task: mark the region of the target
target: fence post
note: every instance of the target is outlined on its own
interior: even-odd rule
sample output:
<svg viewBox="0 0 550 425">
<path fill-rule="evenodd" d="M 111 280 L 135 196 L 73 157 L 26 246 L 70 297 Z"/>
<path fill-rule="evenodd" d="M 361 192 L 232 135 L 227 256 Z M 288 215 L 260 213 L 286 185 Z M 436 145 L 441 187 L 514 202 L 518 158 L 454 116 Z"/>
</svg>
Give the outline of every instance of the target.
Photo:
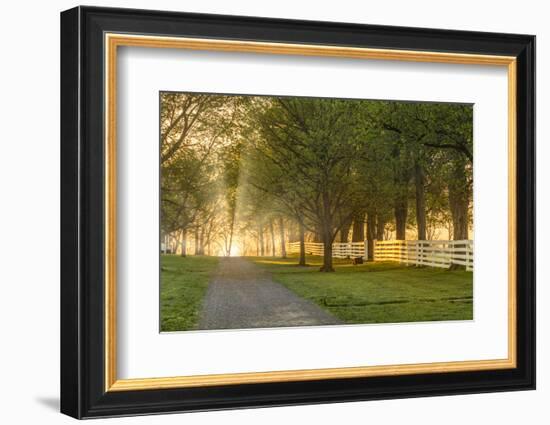
<svg viewBox="0 0 550 425">
<path fill-rule="evenodd" d="M 466 266 L 466 270 L 469 271 L 470 269 L 469 261 L 470 259 L 469 254 L 470 248 L 470 244 L 468 243 L 469 244 L 465 244 L 465 248 Z"/>
</svg>

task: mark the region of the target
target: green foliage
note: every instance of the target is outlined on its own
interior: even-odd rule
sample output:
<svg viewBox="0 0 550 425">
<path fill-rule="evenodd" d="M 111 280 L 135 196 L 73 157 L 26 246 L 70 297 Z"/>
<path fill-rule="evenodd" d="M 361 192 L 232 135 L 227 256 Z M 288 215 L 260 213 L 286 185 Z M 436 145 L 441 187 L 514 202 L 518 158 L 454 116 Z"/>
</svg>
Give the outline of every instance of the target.
<svg viewBox="0 0 550 425">
<path fill-rule="evenodd" d="M 336 212 L 349 204 L 354 195 L 351 168 L 357 153 L 357 146 L 354 139 L 355 125 L 353 118 L 353 103 L 331 99 L 288 98 L 274 98 L 268 102 L 263 102 L 261 111 L 256 111 L 256 122 L 259 128 L 250 162 L 258 164 L 251 176 L 253 183 L 274 196 L 281 202 L 305 215 L 310 223 L 320 225 L 334 217 Z"/>
</svg>

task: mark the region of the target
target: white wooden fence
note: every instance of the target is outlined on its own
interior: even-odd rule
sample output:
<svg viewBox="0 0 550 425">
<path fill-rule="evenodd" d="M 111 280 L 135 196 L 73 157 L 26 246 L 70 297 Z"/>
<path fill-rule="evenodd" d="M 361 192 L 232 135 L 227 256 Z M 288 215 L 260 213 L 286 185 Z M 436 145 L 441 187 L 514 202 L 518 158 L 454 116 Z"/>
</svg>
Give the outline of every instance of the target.
<svg viewBox="0 0 550 425">
<path fill-rule="evenodd" d="M 356 258 L 361 257 L 367 260 L 367 245 L 363 242 L 350 242 L 346 243 L 333 243 L 332 248 L 332 258 Z M 305 242 L 305 251 L 307 255 L 323 256 L 324 252 L 323 243 Z M 300 253 L 300 242 L 290 242 L 287 251 L 291 253 Z"/>
<path fill-rule="evenodd" d="M 374 261 L 395 261 L 409 265 L 427 266 L 443 268 L 448 268 L 454 264 L 465 266 L 467 271 L 472 271 L 474 267 L 473 240 L 460 240 L 458 241 L 442 240 L 420 241 L 416 240 L 390 240 L 386 241 L 376 241 L 374 248 Z"/>
<path fill-rule="evenodd" d="M 473 271 L 474 263 L 473 240 L 452 241 L 448 240 L 432 240 L 428 241 L 408 240 L 388 240 L 386 241 L 374 241 L 374 248 L 373 257 L 374 261 L 393 261 L 408 265 L 426 266 L 442 268 L 448 268 L 454 264 L 465 266 L 467 271 Z M 366 242 L 352 242 L 348 243 L 333 243 L 333 250 L 332 257 L 337 258 L 354 258 L 361 257 L 366 260 L 368 255 Z M 324 252 L 323 243 L 305 242 L 305 250 L 307 255 L 322 256 Z M 300 242 L 290 242 L 287 249 L 288 253 L 300 253 Z"/>
</svg>

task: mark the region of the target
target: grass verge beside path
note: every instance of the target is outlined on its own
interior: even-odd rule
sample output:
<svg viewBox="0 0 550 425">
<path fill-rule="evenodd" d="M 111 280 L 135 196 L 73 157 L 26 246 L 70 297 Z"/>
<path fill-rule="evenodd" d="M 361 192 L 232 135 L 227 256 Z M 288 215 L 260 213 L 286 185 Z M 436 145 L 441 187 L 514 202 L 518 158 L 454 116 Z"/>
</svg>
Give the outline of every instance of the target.
<svg viewBox="0 0 550 425">
<path fill-rule="evenodd" d="M 347 323 L 385 323 L 454 320 L 473 320 L 473 273 L 459 270 L 453 271 L 443 269 L 407 267 L 394 263 L 369 263 L 354 266 L 350 264 L 350 260 L 334 260 L 335 273 L 322 273 L 318 271 L 322 261 L 322 257 L 307 257 L 308 267 L 298 267 L 296 257 L 285 259 L 255 257 L 250 259 L 269 272 L 275 281 L 279 282 L 298 295 L 312 301 Z"/>
<path fill-rule="evenodd" d="M 181 331 L 193 329 L 197 324 L 201 307 L 211 276 L 216 269 L 219 261 L 218 257 L 194 256 L 183 257 L 176 255 L 161 255 L 160 314 L 162 332 L 173 331 Z"/>
</svg>

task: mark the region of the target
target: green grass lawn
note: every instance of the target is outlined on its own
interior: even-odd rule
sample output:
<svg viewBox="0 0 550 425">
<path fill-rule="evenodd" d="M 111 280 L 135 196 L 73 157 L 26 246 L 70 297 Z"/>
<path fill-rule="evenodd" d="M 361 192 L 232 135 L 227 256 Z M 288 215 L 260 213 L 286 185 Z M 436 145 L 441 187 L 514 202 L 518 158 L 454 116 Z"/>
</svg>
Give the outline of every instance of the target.
<svg viewBox="0 0 550 425">
<path fill-rule="evenodd" d="M 273 258 L 250 258 L 257 264 L 271 273 L 274 280 L 284 285 L 298 295 L 312 301 L 347 323 L 384 323 L 451 320 L 473 320 L 473 273 L 459 270 L 452 271 L 443 269 L 407 267 L 394 263 L 371 263 L 353 266 L 349 260 L 334 260 L 336 273 L 322 273 L 318 271 L 322 261 L 321 257 L 307 257 L 308 267 L 298 267 L 296 256 L 285 260 Z"/>
<path fill-rule="evenodd" d="M 192 329 L 196 326 L 204 296 L 206 292 L 211 275 L 218 265 L 219 257 L 193 256 L 183 257 L 176 255 L 161 255 L 161 275 L 160 306 L 161 331 L 180 331 Z"/>
</svg>

